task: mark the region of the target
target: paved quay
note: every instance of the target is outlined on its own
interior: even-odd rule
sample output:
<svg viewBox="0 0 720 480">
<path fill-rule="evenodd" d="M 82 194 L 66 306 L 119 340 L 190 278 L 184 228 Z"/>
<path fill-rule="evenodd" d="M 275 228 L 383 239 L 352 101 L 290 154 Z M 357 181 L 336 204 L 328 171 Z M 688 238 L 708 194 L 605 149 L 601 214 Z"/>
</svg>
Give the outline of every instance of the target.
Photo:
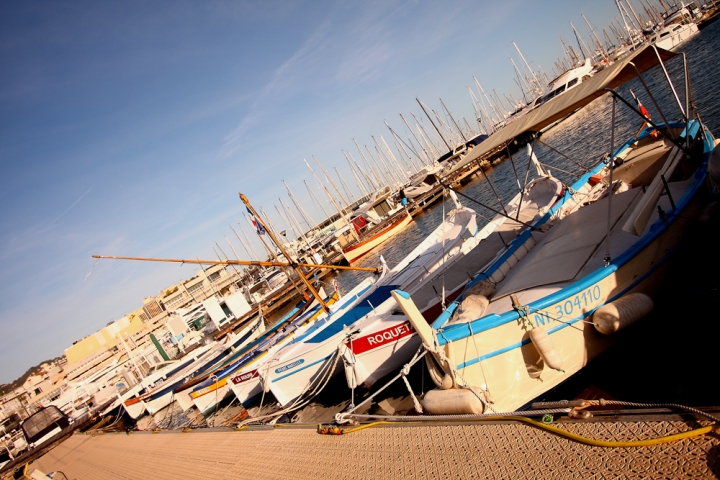
<svg viewBox="0 0 720 480">
<path fill-rule="evenodd" d="M 715 478 L 720 474 L 720 435 L 712 433 L 665 444 L 628 448 L 591 447 L 525 424 L 484 422 L 463 425 L 409 425 L 367 428 L 347 435 L 319 435 L 314 428 L 290 426 L 239 431 L 220 429 L 197 430 L 187 433 L 175 431 L 161 432 L 107 433 L 102 435 L 76 434 L 37 460 L 32 466 L 46 472 L 61 470 L 70 479 L 197 479 L 408 478 Z M 596 439 L 619 441 L 646 439 L 678 433 L 700 427 L 700 423 L 675 416 L 673 420 L 613 421 L 554 424 L 573 433 Z"/>
</svg>

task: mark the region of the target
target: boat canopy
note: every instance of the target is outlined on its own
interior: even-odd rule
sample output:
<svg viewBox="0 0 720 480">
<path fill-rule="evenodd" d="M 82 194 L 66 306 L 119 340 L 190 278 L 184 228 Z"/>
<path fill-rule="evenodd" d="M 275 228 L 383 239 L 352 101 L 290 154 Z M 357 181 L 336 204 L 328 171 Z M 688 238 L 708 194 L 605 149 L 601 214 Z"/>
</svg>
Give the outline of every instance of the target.
<svg viewBox="0 0 720 480">
<path fill-rule="evenodd" d="M 646 46 L 609 66 L 578 86 L 570 90 L 512 122 L 492 135 L 473 149 L 452 168 L 451 172 L 456 171 L 524 133 L 529 132 L 537 132 L 588 104 L 606 93 L 606 89 L 613 89 L 634 78 L 637 74 L 631 63 L 642 73 L 659 64 L 658 56 L 652 46 Z M 663 61 L 677 55 L 671 52 L 658 48 L 656 49 Z"/>
</svg>

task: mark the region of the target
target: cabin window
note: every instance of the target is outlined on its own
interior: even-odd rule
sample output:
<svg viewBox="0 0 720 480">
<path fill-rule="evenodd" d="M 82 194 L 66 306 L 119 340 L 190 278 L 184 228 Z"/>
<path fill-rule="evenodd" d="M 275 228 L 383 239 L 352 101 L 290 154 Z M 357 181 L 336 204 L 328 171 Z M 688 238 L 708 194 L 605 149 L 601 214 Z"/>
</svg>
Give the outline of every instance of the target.
<svg viewBox="0 0 720 480">
<path fill-rule="evenodd" d="M 677 26 L 672 30 L 675 31 L 680 30 L 682 27 L 683 26 L 679 25 Z"/>
<path fill-rule="evenodd" d="M 670 32 L 665 32 L 660 35 L 661 38 L 666 36 L 670 34 Z"/>
<path fill-rule="evenodd" d="M 575 78 L 568 82 L 567 87 L 568 89 L 574 86 L 578 82 L 578 78 Z"/>
</svg>

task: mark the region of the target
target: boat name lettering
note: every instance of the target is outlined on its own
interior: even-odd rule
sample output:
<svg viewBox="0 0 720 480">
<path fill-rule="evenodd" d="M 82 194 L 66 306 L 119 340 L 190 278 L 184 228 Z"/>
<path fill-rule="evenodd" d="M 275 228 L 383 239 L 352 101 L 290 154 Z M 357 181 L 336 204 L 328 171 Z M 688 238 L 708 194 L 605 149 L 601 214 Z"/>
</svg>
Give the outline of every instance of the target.
<svg viewBox="0 0 720 480">
<path fill-rule="evenodd" d="M 283 366 L 275 370 L 276 373 L 280 373 L 293 368 L 303 363 L 304 363 L 304 359 L 299 359 L 299 360 Z"/>
<path fill-rule="evenodd" d="M 409 321 L 401 324 L 393 326 L 381 331 L 365 336 L 356 339 L 352 341 L 352 350 L 356 355 L 367 351 L 395 341 L 406 336 L 411 335 L 414 331 Z"/>
<path fill-rule="evenodd" d="M 231 381 L 235 384 L 239 384 L 249 380 L 258 376 L 258 372 L 256 368 L 255 370 L 238 375 L 232 378 Z"/>
<path fill-rule="evenodd" d="M 534 318 L 536 326 L 544 325 L 551 322 L 551 320 L 560 321 L 564 318 L 572 319 L 590 309 L 595 308 L 596 304 L 601 299 L 601 289 L 599 285 L 594 285 L 571 297 L 563 301 L 558 303 L 543 311 L 534 314 Z"/>
</svg>

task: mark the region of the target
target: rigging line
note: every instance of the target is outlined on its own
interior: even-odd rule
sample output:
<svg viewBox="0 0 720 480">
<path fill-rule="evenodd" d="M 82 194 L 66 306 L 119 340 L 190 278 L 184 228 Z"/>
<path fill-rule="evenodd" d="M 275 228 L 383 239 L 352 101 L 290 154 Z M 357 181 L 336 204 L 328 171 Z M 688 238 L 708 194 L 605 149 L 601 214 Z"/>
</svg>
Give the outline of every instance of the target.
<svg viewBox="0 0 720 480">
<path fill-rule="evenodd" d="M 577 173 L 571 172 L 560 168 L 556 166 L 551 165 L 541 162 L 538 159 L 538 163 L 547 169 L 551 168 L 553 169 L 561 172 L 575 177 L 578 178 L 582 177 L 582 175 Z"/>
<path fill-rule="evenodd" d="M 482 203 L 448 185 L 440 182 L 444 187 L 452 190 L 456 193 L 468 199 L 497 214 L 509 219 L 513 221 L 521 224 L 532 230 L 537 230 L 534 226 L 525 222 L 513 218 Z"/>
<path fill-rule="evenodd" d="M 483 176 L 488 183 L 497 201 L 500 205 L 502 209 L 505 214 L 509 219 L 508 213 L 502 201 L 496 191 L 492 183 L 482 167 L 480 167 L 481 172 Z M 480 165 L 479 163 L 478 161 L 478 165 Z"/>
<path fill-rule="evenodd" d="M 518 222 L 521 211 L 523 198 L 525 194 L 527 183 L 527 179 L 531 161 L 532 163 L 532 150 L 530 156 L 529 154 L 529 159 L 528 168 L 526 172 L 525 183 L 525 187 L 521 188 L 519 192 L 520 196 L 515 220 Z M 508 144 L 506 144 L 506 149 L 514 170 L 514 161 L 511 153 L 509 149 Z M 518 186 L 520 189 L 519 180 L 518 182 Z"/>
<path fill-rule="evenodd" d="M 613 174 L 615 163 L 614 143 L 615 125 L 616 103 L 616 97 L 613 96 L 611 120 L 610 152 L 608 195 L 608 212 L 607 219 L 606 248 L 606 254 L 604 260 L 606 266 L 610 264 L 611 259 L 610 252 L 610 240 L 612 224 L 611 211 L 613 183 Z"/>
<path fill-rule="evenodd" d="M 623 102 L 626 106 L 654 128 L 660 134 L 666 138 L 674 145 L 684 152 L 686 156 L 690 156 L 687 148 L 676 139 L 672 137 L 662 129 L 654 122 L 643 115 L 638 109 L 633 106 L 618 93 L 614 90 L 606 87 L 604 90 L 611 93 L 613 97 Z M 671 130 L 669 123 L 666 123 L 667 131 Z"/>
<path fill-rule="evenodd" d="M 581 168 L 586 172 L 590 171 L 590 168 L 589 168 L 577 161 L 571 158 L 548 144 L 544 142 L 539 138 L 535 138 L 536 141 L 547 147 L 553 151 L 554 152 L 579 166 Z"/>
</svg>

